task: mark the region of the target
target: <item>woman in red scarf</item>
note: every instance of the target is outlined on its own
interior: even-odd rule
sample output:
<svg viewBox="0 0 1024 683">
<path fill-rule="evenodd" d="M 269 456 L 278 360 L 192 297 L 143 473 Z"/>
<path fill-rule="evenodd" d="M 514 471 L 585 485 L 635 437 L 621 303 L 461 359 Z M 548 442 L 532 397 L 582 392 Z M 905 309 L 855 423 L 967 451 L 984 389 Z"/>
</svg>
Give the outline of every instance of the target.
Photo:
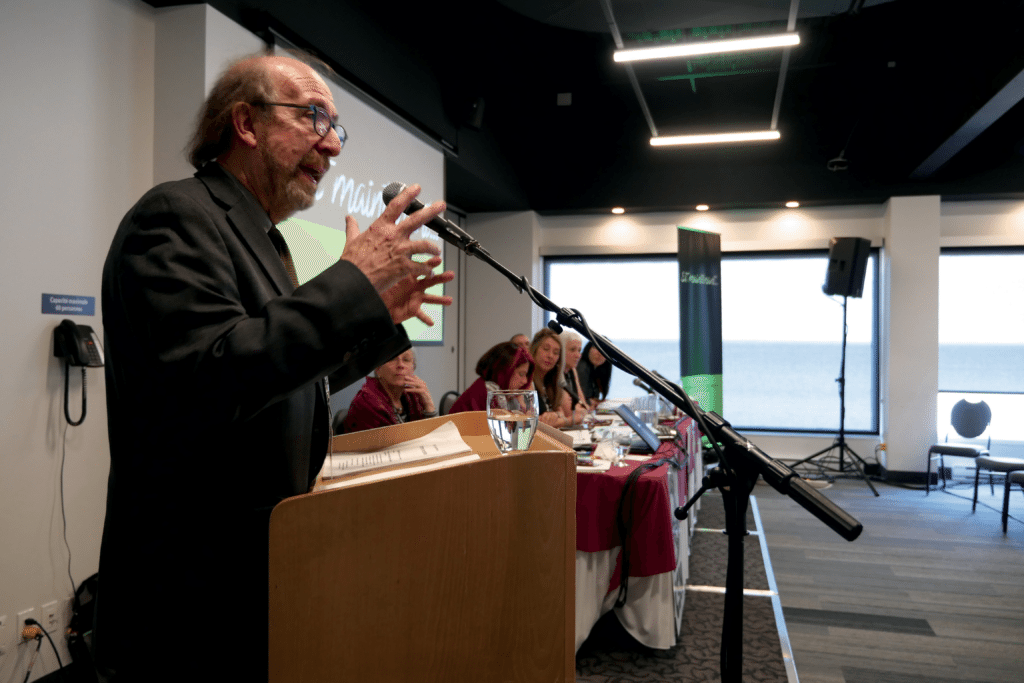
<svg viewBox="0 0 1024 683">
<path fill-rule="evenodd" d="M 364 385 L 353 399 L 343 422 L 345 433 L 372 429 L 437 416 L 437 411 L 426 383 L 415 375 L 415 355 L 411 348 L 377 369 L 374 377 L 368 377 Z"/>
<path fill-rule="evenodd" d="M 449 413 L 486 410 L 486 396 L 488 390 L 514 390 L 528 388 L 533 372 L 534 362 L 528 351 L 511 342 L 503 342 L 489 349 L 478 361 L 476 371 L 480 377 L 461 394 L 452 406 Z"/>
</svg>

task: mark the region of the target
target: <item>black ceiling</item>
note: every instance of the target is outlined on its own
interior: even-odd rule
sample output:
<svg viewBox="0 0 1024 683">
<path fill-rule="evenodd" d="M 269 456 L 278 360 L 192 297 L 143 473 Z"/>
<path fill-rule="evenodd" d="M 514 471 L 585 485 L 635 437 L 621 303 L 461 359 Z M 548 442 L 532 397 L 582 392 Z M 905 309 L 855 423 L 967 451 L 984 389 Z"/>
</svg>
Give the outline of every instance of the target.
<svg viewBox="0 0 1024 683">
<path fill-rule="evenodd" d="M 1024 2 L 999 0 L 959 3 L 924 0 L 802 0 L 795 22 L 802 44 L 791 50 L 777 117 L 781 141 L 713 147 L 651 148 L 651 122 L 661 135 L 770 127 L 784 54 L 777 51 L 633 65 L 650 123 L 624 66 L 612 61 L 615 29 L 626 46 L 785 31 L 791 0 L 687 0 L 476 0 L 471 3 L 427 3 L 399 0 L 377 3 L 292 0 L 208 0 L 211 5 L 261 35 L 270 28 L 323 56 L 340 74 L 365 89 L 451 150 L 446 162 L 448 202 L 466 212 L 532 209 L 542 214 L 606 212 L 616 204 L 632 211 L 692 209 L 697 202 L 725 208 L 777 205 L 792 198 L 807 204 L 875 203 L 896 195 L 940 194 L 948 198 L 1024 195 L 1024 86 L 1006 88 L 1024 69 Z M 919 168 L 934 153 L 945 149 L 958 152 L 937 168 Z M 950 137 L 969 121 L 977 135 L 970 140 Z M 571 92 L 571 106 L 558 106 L 558 95 Z M 153 6 L 183 3 L 151 0 Z"/>
</svg>

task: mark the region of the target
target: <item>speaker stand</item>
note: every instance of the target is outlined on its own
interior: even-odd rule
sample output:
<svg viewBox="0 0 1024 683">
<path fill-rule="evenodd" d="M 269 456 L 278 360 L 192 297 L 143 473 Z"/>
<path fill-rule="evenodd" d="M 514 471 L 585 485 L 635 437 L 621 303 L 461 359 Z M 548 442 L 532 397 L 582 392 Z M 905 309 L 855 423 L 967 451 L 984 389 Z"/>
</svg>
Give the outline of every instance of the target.
<svg viewBox="0 0 1024 683">
<path fill-rule="evenodd" d="M 847 472 L 847 464 L 857 472 L 877 498 L 879 494 L 866 474 L 866 462 L 846 443 L 845 436 L 845 364 L 847 333 L 847 295 L 843 295 L 843 320 L 841 365 L 840 376 L 836 380 L 839 386 L 840 408 L 840 422 L 839 433 L 832 445 L 790 465 L 794 469 L 798 466 L 814 461 L 820 474 L 825 475 L 826 470 L 834 472 L 843 473 Z M 838 469 L 826 468 L 825 463 L 831 461 L 833 450 L 838 457 Z M 849 456 L 848 461 L 844 456 Z"/>
</svg>

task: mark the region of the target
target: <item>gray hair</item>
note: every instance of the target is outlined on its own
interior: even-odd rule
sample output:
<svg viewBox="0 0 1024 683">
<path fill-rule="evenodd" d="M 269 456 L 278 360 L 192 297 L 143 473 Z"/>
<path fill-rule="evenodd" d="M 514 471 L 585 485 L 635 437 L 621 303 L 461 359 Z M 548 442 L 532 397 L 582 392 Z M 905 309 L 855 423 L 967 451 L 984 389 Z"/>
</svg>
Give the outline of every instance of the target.
<svg viewBox="0 0 1024 683">
<path fill-rule="evenodd" d="M 197 117 L 194 132 L 186 149 L 187 158 L 196 170 L 229 150 L 233 139 L 232 111 L 236 103 L 250 103 L 275 101 L 276 91 L 266 60 L 260 58 L 276 56 L 269 50 L 245 56 L 234 61 L 224 70 L 212 88 Z M 335 73 L 326 63 L 312 55 L 298 50 L 283 50 L 280 56 L 292 58 L 309 66 L 319 73 L 329 75 Z"/>
<path fill-rule="evenodd" d="M 571 341 L 579 341 L 582 349 L 582 337 L 576 332 L 569 329 L 563 329 L 562 333 L 559 335 L 563 351 L 567 351 L 568 345 Z"/>
</svg>

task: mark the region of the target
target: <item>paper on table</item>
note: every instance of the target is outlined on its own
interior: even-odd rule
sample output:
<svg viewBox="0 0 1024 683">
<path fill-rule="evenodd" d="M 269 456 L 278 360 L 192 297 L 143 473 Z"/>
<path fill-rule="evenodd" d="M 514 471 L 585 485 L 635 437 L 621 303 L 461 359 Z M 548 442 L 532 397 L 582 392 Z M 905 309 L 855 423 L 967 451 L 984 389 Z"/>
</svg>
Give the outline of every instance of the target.
<svg viewBox="0 0 1024 683">
<path fill-rule="evenodd" d="M 597 407 L 597 411 L 612 411 L 620 405 L 630 403 L 632 399 L 627 398 L 621 399 L 612 398 L 599 402 Z"/>
<path fill-rule="evenodd" d="M 577 465 L 577 472 L 603 472 L 607 471 L 611 468 L 612 464 L 610 461 L 604 460 L 595 460 L 593 465 Z"/>
<path fill-rule="evenodd" d="M 366 452 L 333 453 L 326 460 L 322 473 L 322 478 L 327 479 L 362 471 L 438 457 L 472 453 L 472 449 L 466 444 L 454 423 L 447 422 L 423 437 L 400 443 L 378 451 Z"/>
</svg>

